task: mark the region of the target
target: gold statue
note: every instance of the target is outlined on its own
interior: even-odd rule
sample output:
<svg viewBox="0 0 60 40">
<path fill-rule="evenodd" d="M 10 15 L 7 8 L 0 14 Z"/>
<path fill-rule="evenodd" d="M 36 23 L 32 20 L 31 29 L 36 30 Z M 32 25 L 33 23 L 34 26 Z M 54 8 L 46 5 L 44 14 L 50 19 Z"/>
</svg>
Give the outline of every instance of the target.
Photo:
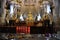
<svg viewBox="0 0 60 40">
<path fill-rule="evenodd" d="M 33 21 L 34 20 L 33 17 L 32 13 L 30 11 L 27 16 L 29 17 L 27 18 L 29 21 Z"/>
<path fill-rule="evenodd" d="M 33 25 L 34 20 L 33 16 L 31 12 L 28 13 L 28 18 L 26 20 L 27 25 L 29 26 Z"/>
</svg>

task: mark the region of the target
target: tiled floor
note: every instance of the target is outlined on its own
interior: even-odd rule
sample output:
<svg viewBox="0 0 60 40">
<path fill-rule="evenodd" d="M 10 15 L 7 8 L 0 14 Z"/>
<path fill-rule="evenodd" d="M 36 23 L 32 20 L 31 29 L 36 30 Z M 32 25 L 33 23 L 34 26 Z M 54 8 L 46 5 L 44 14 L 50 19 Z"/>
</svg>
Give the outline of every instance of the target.
<svg viewBox="0 0 60 40">
<path fill-rule="evenodd" d="M 9 39 L 6 40 L 60 40 L 54 37 L 49 37 L 43 36 L 39 34 L 32 34 L 31 37 L 26 37 L 18 39 L 19 38 Z M 24 34 L 23 36 L 25 36 Z M 1 35 L 0 37 L 1 39 Z M 16 34 L 16 36 L 17 36 L 17 35 Z M 2 37 L 2 39 L 3 39 L 3 38 Z"/>
</svg>

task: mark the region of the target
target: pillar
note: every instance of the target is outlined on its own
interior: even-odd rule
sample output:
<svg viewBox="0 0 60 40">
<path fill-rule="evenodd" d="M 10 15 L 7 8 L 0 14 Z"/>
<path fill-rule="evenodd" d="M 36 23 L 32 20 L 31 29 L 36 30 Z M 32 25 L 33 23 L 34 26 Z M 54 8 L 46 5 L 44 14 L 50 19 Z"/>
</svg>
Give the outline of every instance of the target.
<svg viewBox="0 0 60 40">
<path fill-rule="evenodd" d="M 6 9 L 5 8 L 6 0 L 1 0 L 1 10 L 0 8 L 1 12 L 0 10 L 1 14 L 0 19 L 0 24 L 1 24 L 5 23 L 5 19 Z"/>
</svg>

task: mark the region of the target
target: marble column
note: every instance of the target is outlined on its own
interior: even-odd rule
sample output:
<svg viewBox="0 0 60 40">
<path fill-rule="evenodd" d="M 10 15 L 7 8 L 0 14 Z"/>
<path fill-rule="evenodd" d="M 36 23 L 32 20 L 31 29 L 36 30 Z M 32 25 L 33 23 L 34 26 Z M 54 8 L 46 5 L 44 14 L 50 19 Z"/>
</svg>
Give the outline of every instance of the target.
<svg viewBox="0 0 60 40">
<path fill-rule="evenodd" d="M 53 10 L 53 17 L 55 22 L 57 22 L 57 18 L 59 17 L 59 9 L 58 0 L 53 0 L 53 4 L 55 7 Z"/>
<path fill-rule="evenodd" d="M 0 24 L 6 23 L 5 22 L 5 16 L 6 12 L 5 8 L 6 0 L 1 0 L 1 7 L 0 11 L 1 9 L 0 14 L 1 12 L 0 20 Z"/>
</svg>

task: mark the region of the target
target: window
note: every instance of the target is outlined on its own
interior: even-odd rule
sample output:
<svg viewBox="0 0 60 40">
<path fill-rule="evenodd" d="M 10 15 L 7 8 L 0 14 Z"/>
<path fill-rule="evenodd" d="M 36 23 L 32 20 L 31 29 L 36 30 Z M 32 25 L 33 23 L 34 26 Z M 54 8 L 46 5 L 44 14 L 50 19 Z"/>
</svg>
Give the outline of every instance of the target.
<svg viewBox="0 0 60 40">
<path fill-rule="evenodd" d="M 24 21 L 22 14 L 21 13 L 20 20 L 23 21 Z"/>
<path fill-rule="evenodd" d="M 37 21 L 40 21 L 41 17 L 40 14 L 38 14 L 37 19 Z"/>
<path fill-rule="evenodd" d="M 51 12 L 50 5 L 47 5 L 47 13 L 50 13 Z"/>
<path fill-rule="evenodd" d="M 14 10 L 14 5 L 10 5 L 10 11 L 11 17 L 12 17 Z"/>
</svg>

